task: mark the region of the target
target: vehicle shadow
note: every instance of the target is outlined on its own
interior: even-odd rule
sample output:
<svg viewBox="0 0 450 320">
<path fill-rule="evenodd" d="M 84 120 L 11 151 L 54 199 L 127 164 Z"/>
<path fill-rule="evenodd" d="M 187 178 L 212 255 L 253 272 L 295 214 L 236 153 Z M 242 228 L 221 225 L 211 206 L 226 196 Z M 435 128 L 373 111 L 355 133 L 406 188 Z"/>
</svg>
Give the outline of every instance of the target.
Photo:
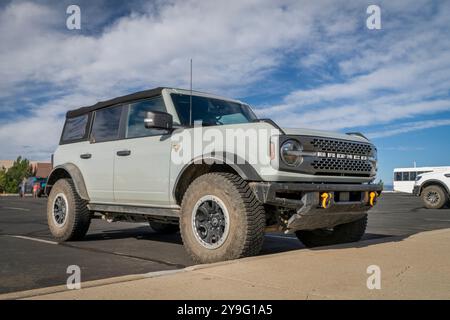
<svg viewBox="0 0 450 320">
<path fill-rule="evenodd" d="M 338 244 L 329 246 L 324 246 L 309 248 L 309 249 L 314 251 L 327 250 L 333 249 L 334 250 L 353 248 L 362 248 L 380 244 L 385 243 L 389 243 L 398 242 L 402 241 L 407 238 L 413 234 L 408 234 L 404 235 L 397 236 L 385 235 L 377 235 L 378 237 L 366 239 L 364 238 L 357 242 L 351 242 L 342 244 Z"/>
<path fill-rule="evenodd" d="M 182 245 L 182 241 L 180 233 L 178 232 L 171 234 L 164 234 L 158 233 L 152 230 L 147 226 L 143 226 L 139 227 L 123 229 L 103 230 L 97 230 L 86 235 L 83 240 L 84 241 L 113 240 L 133 238 L 137 240 L 144 240 L 162 242 L 177 244 Z"/>
<path fill-rule="evenodd" d="M 302 249 L 319 250 L 335 248 L 364 247 L 385 242 L 402 241 L 398 238 L 406 238 L 404 237 L 400 237 L 383 234 L 366 233 L 362 239 L 358 242 L 349 243 L 337 245 L 308 248 L 302 243 L 299 241 L 295 235 L 273 234 L 266 234 L 264 246 L 260 254 L 269 254 L 285 252 L 289 251 Z"/>
<path fill-rule="evenodd" d="M 103 230 L 97 230 L 85 236 L 83 242 L 107 240 L 114 240 L 134 238 L 138 240 L 176 244 L 182 246 L 183 244 L 181 236 L 179 232 L 171 234 L 163 234 L 155 232 L 145 225 L 140 227 L 123 229 Z M 297 239 L 295 235 L 287 235 L 280 233 L 266 233 L 263 247 L 259 255 L 265 255 L 286 252 L 296 250 L 306 249 L 306 247 Z M 366 233 L 361 241 L 359 242 L 323 247 L 309 248 L 313 250 L 318 250 L 334 248 L 363 247 L 385 242 L 400 241 L 407 236 L 402 237 L 380 234 Z"/>
</svg>

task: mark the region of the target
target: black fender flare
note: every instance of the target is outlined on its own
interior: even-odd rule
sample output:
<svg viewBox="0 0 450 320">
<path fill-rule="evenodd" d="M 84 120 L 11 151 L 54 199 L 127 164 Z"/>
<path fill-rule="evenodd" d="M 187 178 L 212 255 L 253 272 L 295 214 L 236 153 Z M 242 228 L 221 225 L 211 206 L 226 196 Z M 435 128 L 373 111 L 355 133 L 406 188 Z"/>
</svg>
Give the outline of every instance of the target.
<svg viewBox="0 0 450 320">
<path fill-rule="evenodd" d="M 84 180 L 83 176 L 79 168 L 75 165 L 71 163 L 68 163 L 54 167 L 47 179 L 47 182 L 45 190 L 45 194 L 49 195 L 51 189 L 54 184 L 58 179 L 63 178 L 71 178 L 74 183 L 77 192 L 80 197 L 85 200 L 90 200 Z"/>
<path fill-rule="evenodd" d="M 207 164 L 211 165 L 216 164 L 222 164 L 227 165 L 233 169 L 243 180 L 250 181 L 261 181 L 261 178 L 253 166 L 246 161 L 240 157 L 234 154 L 225 152 L 221 152 L 219 153 L 202 155 L 190 160 L 187 164 L 185 164 L 178 174 L 173 186 L 173 195 L 176 199 L 176 193 L 177 187 L 180 182 L 181 178 L 188 168 L 193 165 L 198 164 Z"/>
</svg>

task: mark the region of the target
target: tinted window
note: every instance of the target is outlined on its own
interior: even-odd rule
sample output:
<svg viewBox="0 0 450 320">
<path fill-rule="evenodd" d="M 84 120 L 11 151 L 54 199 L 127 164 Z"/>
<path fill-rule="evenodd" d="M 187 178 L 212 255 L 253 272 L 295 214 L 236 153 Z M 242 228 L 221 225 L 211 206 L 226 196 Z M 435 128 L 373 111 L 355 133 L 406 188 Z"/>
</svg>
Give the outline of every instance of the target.
<svg viewBox="0 0 450 320">
<path fill-rule="evenodd" d="M 410 178 L 409 176 L 410 180 L 411 181 L 415 181 L 417 174 L 416 172 L 410 172 Z"/>
<path fill-rule="evenodd" d="M 70 118 L 66 119 L 66 121 L 62 137 L 62 141 L 64 142 L 68 142 L 77 140 L 81 139 L 85 137 L 88 120 L 88 114 L 80 116 L 74 118 Z"/>
<path fill-rule="evenodd" d="M 409 172 L 403 172 L 402 179 L 404 181 L 409 181 Z"/>
<path fill-rule="evenodd" d="M 246 123 L 256 120 L 256 117 L 248 106 L 237 103 L 224 100 L 210 98 L 197 96 L 192 96 L 192 123 L 199 122 L 204 126 L 229 124 Z M 171 96 L 182 125 L 190 125 L 190 95 L 172 94 Z"/>
<path fill-rule="evenodd" d="M 159 111 L 166 112 L 166 110 L 162 96 L 151 99 L 137 102 L 130 104 L 127 125 L 126 137 L 131 138 L 147 136 L 152 135 L 159 135 L 165 132 L 167 130 L 155 129 L 149 129 L 145 128 L 144 120 L 148 111 Z"/>
<path fill-rule="evenodd" d="M 119 128 L 122 109 L 122 106 L 118 106 L 109 108 L 97 110 L 95 113 L 94 121 L 91 135 L 95 142 L 107 141 L 110 140 L 117 139 L 119 135 Z"/>
<path fill-rule="evenodd" d="M 394 180 L 397 181 L 401 181 L 402 179 L 402 173 L 400 172 L 395 172 L 395 175 Z"/>
</svg>

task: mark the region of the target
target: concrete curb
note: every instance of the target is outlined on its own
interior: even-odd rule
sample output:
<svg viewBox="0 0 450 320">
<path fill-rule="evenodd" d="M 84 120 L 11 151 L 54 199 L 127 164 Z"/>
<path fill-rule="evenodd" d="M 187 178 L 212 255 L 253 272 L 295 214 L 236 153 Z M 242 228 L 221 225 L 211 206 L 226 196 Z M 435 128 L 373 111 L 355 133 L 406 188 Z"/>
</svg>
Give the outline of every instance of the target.
<svg viewBox="0 0 450 320">
<path fill-rule="evenodd" d="M 66 285 L 61 285 L 49 287 L 15 292 L 3 294 L 0 295 L 0 300 L 12 300 L 30 298 L 38 296 L 62 292 L 66 291 L 70 291 Z M 144 275 L 129 275 L 125 276 L 89 281 L 82 282 L 82 288 L 88 288 L 106 285 L 111 284 L 131 281 L 143 279 L 148 278 Z"/>
<path fill-rule="evenodd" d="M 172 275 L 178 273 L 188 271 L 184 269 L 177 269 L 175 270 L 170 270 L 151 272 L 143 274 L 139 274 L 122 276 L 82 282 L 82 289 L 95 287 L 126 282 L 144 279 L 153 278 Z M 55 286 L 15 292 L 3 294 L 0 295 L 0 300 L 9 300 L 24 299 L 44 295 L 69 291 L 65 285 L 58 285 L 60 286 Z"/>
</svg>

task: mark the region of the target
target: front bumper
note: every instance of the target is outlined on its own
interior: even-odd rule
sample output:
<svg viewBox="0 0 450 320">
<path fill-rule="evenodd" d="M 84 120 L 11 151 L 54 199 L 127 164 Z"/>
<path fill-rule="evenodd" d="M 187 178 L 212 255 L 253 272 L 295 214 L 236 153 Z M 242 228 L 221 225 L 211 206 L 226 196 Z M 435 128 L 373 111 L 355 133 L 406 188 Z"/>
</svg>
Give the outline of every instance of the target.
<svg viewBox="0 0 450 320">
<path fill-rule="evenodd" d="M 261 203 L 271 205 L 296 212 L 284 221 L 283 230 L 288 233 L 300 230 L 311 230 L 323 228 L 331 228 L 340 224 L 346 223 L 360 219 L 375 204 L 369 200 L 370 192 L 375 192 L 377 198 L 381 194 L 382 188 L 382 184 L 322 184 L 304 183 L 260 182 L 251 182 L 250 186 L 257 198 Z M 325 192 L 331 196 L 325 207 L 323 205 L 321 198 Z"/>
</svg>

